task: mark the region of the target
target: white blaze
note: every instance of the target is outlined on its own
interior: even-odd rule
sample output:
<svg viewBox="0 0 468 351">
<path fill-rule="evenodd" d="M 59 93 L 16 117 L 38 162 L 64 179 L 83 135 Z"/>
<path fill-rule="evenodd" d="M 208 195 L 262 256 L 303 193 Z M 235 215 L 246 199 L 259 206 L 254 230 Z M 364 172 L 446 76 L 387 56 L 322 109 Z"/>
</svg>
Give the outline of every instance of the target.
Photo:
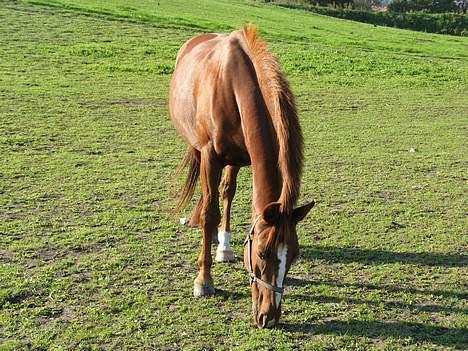
<svg viewBox="0 0 468 351">
<path fill-rule="evenodd" d="M 285 244 L 279 244 L 278 249 L 277 256 L 279 261 L 278 274 L 276 280 L 276 286 L 281 288 L 282 286 L 283 288 L 283 283 L 286 271 L 287 252 L 288 248 Z M 277 292 L 275 292 L 275 299 L 276 305 L 278 308 L 281 301 L 282 294 Z"/>
</svg>

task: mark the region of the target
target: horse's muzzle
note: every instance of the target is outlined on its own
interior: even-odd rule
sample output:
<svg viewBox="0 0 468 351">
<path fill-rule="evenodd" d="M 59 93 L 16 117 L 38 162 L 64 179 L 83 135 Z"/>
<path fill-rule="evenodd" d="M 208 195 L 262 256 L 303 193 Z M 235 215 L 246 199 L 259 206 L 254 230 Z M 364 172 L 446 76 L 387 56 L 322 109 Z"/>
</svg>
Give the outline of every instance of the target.
<svg viewBox="0 0 468 351">
<path fill-rule="evenodd" d="M 277 323 L 277 322 L 276 318 L 272 318 L 270 319 L 267 314 L 259 314 L 256 319 L 256 323 L 258 327 L 258 328 L 262 329 L 266 328 L 270 328 L 274 327 Z"/>
<path fill-rule="evenodd" d="M 275 310 L 263 311 L 261 309 L 257 309 L 254 303 L 253 310 L 253 318 L 257 327 L 261 329 L 274 327 L 278 322 L 281 314 L 281 310 L 279 309 Z"/>
</svg>

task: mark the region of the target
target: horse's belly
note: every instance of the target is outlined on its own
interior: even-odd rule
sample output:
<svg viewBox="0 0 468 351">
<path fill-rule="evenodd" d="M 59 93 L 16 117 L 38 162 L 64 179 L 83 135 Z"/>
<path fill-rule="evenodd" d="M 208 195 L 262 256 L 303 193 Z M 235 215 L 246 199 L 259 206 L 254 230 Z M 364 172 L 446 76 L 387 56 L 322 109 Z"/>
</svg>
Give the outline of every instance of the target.
<svg viewBox="0 0 468 351">
<path fill-rule="evenodd" d="M 226 138 L 223 140 L 216 140 L 214 144 L 214 148 L 216 153 L 218 157 L 224 164 L 228 165 L 237 166 L 241 166 L 239 167 L 250 165 L 251 163 L 250 157 L 243 143 L 239 144 L 230 139 L 231 138 Z"/>
</svg>

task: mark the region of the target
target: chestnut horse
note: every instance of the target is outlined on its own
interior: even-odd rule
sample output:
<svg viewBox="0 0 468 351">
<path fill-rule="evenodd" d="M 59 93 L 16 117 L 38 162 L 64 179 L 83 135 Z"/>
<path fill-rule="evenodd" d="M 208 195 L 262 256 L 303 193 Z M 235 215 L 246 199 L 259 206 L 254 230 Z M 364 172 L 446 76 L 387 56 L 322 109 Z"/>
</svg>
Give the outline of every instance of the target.
<svg viewBox="0 0 468 351">
<path fill-rule="evenodd" d="M 202 195 L 190 218 L 190 225 L 201 224 L 203 232 L 202 247 L 198 261 L 199 273 L 194 282 L 194 296 L 207 296 L 215 292 L 210 270 L 212 265 L 211 246 L 221 219 L 218 190 L 223 169 L 226 168 L 222 185 L 224 201 L 224 216 L 218 236 L 220 240 L 216 258 L 220 261 L 227 261 L 233 258 L 229 242 L 230 227 L 229 223 L 230 207 L 235 191 L 237 173 L 240 167 L 251 165 L 253 182 L 252 218 L 253 223 L 244 247 L 244 263 L 250 274 L 253 314 L 256 323 L 260 328 L 274 326 L 280 318 L 284 278 L 299 251 L 296 224 L 305 217 L 315 202 L 293 209 L 299 195 L 303 158 L 303 140 L 292 93 L 275 57 L 253 27 L 244 25 L 241 29 L 228 35 L 214 34 L 204 34 L 191 39 L 184 44 L 178 52 L 175 69 L 170 86 L 169 107 L 173 125 L 190 146 L 181 166 L 188 166 L 189 170 L 178 208 L 183 209 L 193 196 L 197 180 L 201 177 Z"/>
</svg>

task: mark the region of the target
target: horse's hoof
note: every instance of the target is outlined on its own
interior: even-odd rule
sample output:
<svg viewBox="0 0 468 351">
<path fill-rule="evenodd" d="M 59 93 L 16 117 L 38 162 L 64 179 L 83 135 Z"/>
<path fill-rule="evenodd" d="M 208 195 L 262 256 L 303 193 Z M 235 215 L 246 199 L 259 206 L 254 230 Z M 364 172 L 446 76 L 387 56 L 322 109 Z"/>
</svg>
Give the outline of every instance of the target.
<svg viewBox="0 0 468 351">
<path fill-rule="evenodd" d="M 225 262 L 225 263 L 229 262 L 233 262 L 235 261 L 235 257 L 233 251 L 231 250 L 223 250 L 218 249 L 216 252 L 216 255 L 215 260 L 218 262 Z"/>
<path fill-rule="evenodd" d="M 194 296 L 197 297 L 203 297 L 210 296 L 215 294 L 215 289 L 212 283 L 205 284 L 201 284 L 196 282 L 194 284 Z"/>
<path fill-rule="evenodd" d="M 188 219 L 184 217 L 182 218 L 180 218 L 179 223 L 184 226 L 190 226 L 190 223 Z"/>
</svg>

